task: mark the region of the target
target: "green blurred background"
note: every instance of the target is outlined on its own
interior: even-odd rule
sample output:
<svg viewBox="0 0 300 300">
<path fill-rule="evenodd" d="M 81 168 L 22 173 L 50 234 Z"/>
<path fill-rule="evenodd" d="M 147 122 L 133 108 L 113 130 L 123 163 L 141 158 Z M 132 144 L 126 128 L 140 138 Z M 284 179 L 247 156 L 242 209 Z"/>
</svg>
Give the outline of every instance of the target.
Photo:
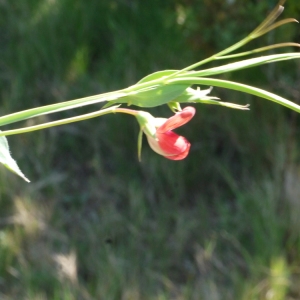
<svg viewBox="0 0 300 300">
<path fill-rule="evenodd" d="M 51 129 L 8 137 L 12 154 L 31 181 L 30 185 L 0 167 L 0 299 L 67 299 L 117 299 L 175 299 L 209 300 L 228 299 L 300 299 L 300 140 L 299 135 L 300 117 L 295 113 L 265 100 L 236 92 L 215 88 L 212 93 L 226 101 L 252 105 L 250 113 L 213 106 L 197 105 L 196 117 L 178 132 L 186 136 L 193 144 L 188 159 L 176 162 L 167 160 L 152 151 L 145 140 L 140 164 L 137 158 L 137 136 L 139 129 L 136 120 L 126 115 L 112 115 Z M 225 48 L 244 37 L 259 24 L 275 5 L 277 1 L 241 0 L 150 0 L 0 0 L 0 105 L 2 115 L 25 109 L 119 89 L 133 84 L 145 75 L 158 70 L 182 68 Z M 267 89 L 298 103 L 300 99 L 300 63 L 294 60 L 219 76 L 228 80 L 234 80 Z M 291 23 L 252 43 L 246 49 L 287 41 L 299 42 L 299 25 Z M 42 117 L 6 128 L 34 124 L 96 110 L 101 106 L 94 106 Z M 287 0 L 284 17 L 300 18 L 300 4 L 298 0 Z M 152 114 L 167 117 L 172 114 L 167 107 L 151 109 Z M 299 50 L 283 49 L 276 52 Z"/>
</svg>

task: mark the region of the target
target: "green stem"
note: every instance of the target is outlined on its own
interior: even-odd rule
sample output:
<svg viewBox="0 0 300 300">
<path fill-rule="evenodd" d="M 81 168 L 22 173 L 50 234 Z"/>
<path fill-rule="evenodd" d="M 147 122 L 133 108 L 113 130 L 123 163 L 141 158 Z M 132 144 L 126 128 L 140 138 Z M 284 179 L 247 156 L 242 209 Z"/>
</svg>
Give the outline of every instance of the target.
<svg viewBox="0 0 300 300">
<path fill-rule="evenodd" d="M 139 83 L 131 86 L 122 90 L 115 91 L 82 98 L 58 103 L 30 109 L 10 114 L 0 117 L 0 126 L 1 126 L 21 121 L 39 116 L 58 112 L 62 111 L 99 103 L 129 96 L 132 94 L 137 93 L 141 90 L 150 87 L 161 84 L 163 84 L 163 79 L 160 78 L 149 82 Z"/>
<path fill-rule="evenodd" d="M 286 0 L 280 0 L 278 4 L 276 6 L 269 14 L 265 20 L 256 28 L 252 31 L 250 35 L 256 35 L 275 21 L 283 11 L 284 9 L 283 4 L 284 4 Z"/>
<path fill-rule="evenodd" d="M 108 99 L 121 97 L 126 95 L 120 91 L 111 92 L 82 98 L 74 100 L 71 100 L 50 105 L 43 106 L 14 113 L 0 117 L 0 126 L 1 126 L 17 122 L 38 116 L 76 108 L 101 102 L 107 101 Z"/>
<path fill-rule="evenodd" d="M 234 51 L 243 46 L 249 42 L 259 37 L 265 33 L 279 26 L 297 20 L 289 19 L 281 21 L 268 28 L 267 27 L 275 21 L 282 12 L 284 8 L 281 4 L 285 3 L 285 0 L 281 0 L 275 8 L 271 12 L 263 22 L 246 37 L 240 41 L 226 49 L 216 54 L 215 54 L 208 58 L 196 63 L 189 66 L 169 76 L 168 75 L 168 80 L 175 77 L 183 72 L 191 70 L 196 68 L 202 65 L 217 59 L 222 56 Z"/>
<path fill-rule="evenodd" d="M 234 51 L 239 48 L 243 46 L 249 42 L 252 38 L 248 38 L 250 37 L 248 36 L 245 38 L 233 45 L 228 48 L 201 61 L 191 65 L 172 74 L 167 77 L 167 79 L 170 79 L 175 77 L 184 72 L 192 70 L 200 66 L 217 59 L 222 56 Z"/>
<path fill-rule="evenodd" d="M 118 108 L 118 106 L 113 106 L 106 109 L 102 109 L 102 110 L 90 113 L 85 114 L 78 116 L 64 119 L 45 123 L 26 127 L 17 129 L 2 131 L 0 132 L 0 136 L 5 136 L 25 133 L 52 127 L 81 121 L 101 116 L 106 114 L 113 113 L 124 113 L 132 115 L 136 115 L 137 113 L 138 112 L 130 109 L 122 108 Z"/>
<path fill-rule="evenodd" d="M 275 44 L 268 46 L 263 47 L 248 51 L 235 54 L 218 57 L 216 58 L 217 60 L 230 59 L 239 57 L 249 55 L 256 53 L 262 52 L 275 49 L 275 48 L 290 47 L 300 47 L 300 44 L 291 42 L 286 42 L 288 43 L 281 43 Z"/>
</svg>

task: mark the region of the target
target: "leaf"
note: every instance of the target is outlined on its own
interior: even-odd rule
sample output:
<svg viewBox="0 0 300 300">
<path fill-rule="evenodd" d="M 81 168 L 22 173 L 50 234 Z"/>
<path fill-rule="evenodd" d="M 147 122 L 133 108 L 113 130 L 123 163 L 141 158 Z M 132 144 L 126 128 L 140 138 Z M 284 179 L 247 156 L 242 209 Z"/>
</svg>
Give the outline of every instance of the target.
<svg viewBox="0 0 300 300">
<path fill-rule="evenodd" d="M 148 75 L 141 79 L 137 84 L 143 83 L 154 80 L 169 76 L 179 71 L 180 70 L 165 70 L 161 71 L 158 71 Z"/>
<path fill-rule="evenodd" d="M 253 95 L 269 100 L 286 107 L 299 113 L 300 113 L 300 106 L 295 103 L 277 95 L 259 88 L 254 87 L 240 83 L 236 82 L 218 79 L 211 78 L 195 77 L 185 78 L 176 78 L 168 80 L 168 83 L 172 84 L 176 84 L 180 83 L 194 85 L 192 84 L 206 85 L 215 86 L 235 90 Z"/>
<path fill-rule="evenodd" d="M 172 85 L 167 85 L 163 82 L 163 78 L 165 78 L 179 71 L 177 70 L 165 70 L 161 71 L 155 72 L 141 79 L 136 85 L 138 87 L 139 84 L 141 84 L 161 79 L 161 83 L 150 86 L 144 89 L 138 90 L 128 93 L 129 101 L 127 100 L 128 105 L 135 105 L 141 107 L 153 107 L 165 104 L 171 101 L 182 94 L 189 86 L 184 84 Z M 195 72 L 190 72 L 188 73 L 192 74 Z M 120 103 L 118 100 L 115 102 Z"/>
<path fill-rule="evenodd" d="M 102 107 L 105 108 L 115 104 L 119 104 L 123 103 L 129 105 L 127 106 L 133 105 L 141 107 L 153 107 L 161 105 L 166 104 L 182 94 L 189 86 L 185 84 L 171 85 L 166 85 L 164 82 L 164 76 L 167 80 L 168 76 L 178 72 L 177 70 L 166 70 L 162 71 L 155 72 L 143 78 L 134 85 L 123 91 L 126 91 L 126 97 L 110 101 Z M 189 72 L 189 74 L 194 74 L 194 72 Z M 149 85 L 146 84 L 149 83 Z"/>
<path fill-rule="evenodd" d="M 15 160 L 11 157 L 7 140 L 5 136 L 1 136 L 0 139 L 0 163 L 1 163 L 8 169 L 18 175 L 25 180 L 25 181 L 30 182 L 25 176 L 20 169 L 17 164 Z"/>
<path fill-rule="evenodd" d="M 149 89 L 142 91 L 138 91 L 133 94 L 128 96 L 130 98 L 127 102 L 128 105 L 135 105 L 141 107 L 153 107 L 161 105 L 166 104 L 182 94 L 190 85 L 181 84 L 175 85 L 168 85 L 162 84 L 164 85 L 158 85 L 154 86 Z M 122 101 L 118 102 L 119 103 Z"/>
<path fill-rule="evenodd" d="M 287 53 L 283 54 L 276 54 L 253 58 L 240 61 L 208 69 L 197 71 L 193 73 L 187 72 L 189 73 L 177 75 L 177 78 L 182 78 L 189 77 L 192 75 L 194 77 L 206 76 L 210 76 L 224 73 L 243 69 L 258 66 L 263 64 L 277 62 L 287 60 L 295 59 L 299 59 L 300 58 L 300 54 L 298 53 Z"/>
</svg>

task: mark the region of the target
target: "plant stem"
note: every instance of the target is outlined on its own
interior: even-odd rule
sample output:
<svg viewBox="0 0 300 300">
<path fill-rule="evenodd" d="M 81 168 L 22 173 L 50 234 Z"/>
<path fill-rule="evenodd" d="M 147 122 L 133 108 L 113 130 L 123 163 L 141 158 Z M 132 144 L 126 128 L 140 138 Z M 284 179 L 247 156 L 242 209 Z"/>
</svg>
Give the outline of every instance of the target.
<svg viewBox="0 0 300 300">
<path fill-rule="evenodd" d="M 5 136 L 25 133 L 43 129 L 52 127 L 81 121 L 101 116 L 106 114 L 113 113 L 124 113 L 132 115 L 136 115 L 137 113 L 138 112 L 130 109 L 122 108 L 118 108 L 118 106 L 113 106 L 106 109 L 102 109 L 102 110 L 77 116 L 55 121 L 45 123 L 37 125 L 30 126 L 22 128 L 3 131 L 0 132 L 0 136 Z"/>
<path fill-rule="evenodd" d="M 189 66 L 175 73 L 168 76 L 168 79 L 176 77 L 180 73 L 194 69 L 206 63 L 210 62 L 219 58 L 229 53 L 234 51 L 243 46 L 252 40 L 277 27 L 282 25 L 297 20 L 289 19 L 278 22 L 278 24 L 274 24 L 274 27 L 270 26 L 268 29 L 267 27 L 275 21 L 282 12 L 284 8 L 281 4 L 285 3 L 285 0 L 281 0 L 277 5 L 270 13 L 264 21 L 255 29 L 247 36 L 243 39 L 235 44 L 216 54 L 215 54 L 208 58 L 196 63 Z"/>
</svg>

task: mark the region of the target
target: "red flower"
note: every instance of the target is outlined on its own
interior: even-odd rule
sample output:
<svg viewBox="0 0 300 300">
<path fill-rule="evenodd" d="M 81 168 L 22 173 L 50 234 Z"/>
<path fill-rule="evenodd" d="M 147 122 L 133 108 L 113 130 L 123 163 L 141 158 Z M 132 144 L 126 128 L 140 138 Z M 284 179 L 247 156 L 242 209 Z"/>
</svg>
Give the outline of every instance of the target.
<svg viewBox="0 0 300 300">
<path fill-rule="evenodd" d="M 191 145 L 190 144 L 185 137 L 176 134 L 172 130 L 177 128 L 185 124 L 191 120 L 195 113 L 195 108 L 191 107 L 187 107 L 168 119 L 162 118 L 155 118 L 155 126 L 156 130 L 155 137 L 151 136 L 144 131 L 147 137 L 150 146 L 154 151 L 168 159 L 173 160 L 179 160 L 183 159 L 188 155 L 189 151 Z"/>
</svg>

